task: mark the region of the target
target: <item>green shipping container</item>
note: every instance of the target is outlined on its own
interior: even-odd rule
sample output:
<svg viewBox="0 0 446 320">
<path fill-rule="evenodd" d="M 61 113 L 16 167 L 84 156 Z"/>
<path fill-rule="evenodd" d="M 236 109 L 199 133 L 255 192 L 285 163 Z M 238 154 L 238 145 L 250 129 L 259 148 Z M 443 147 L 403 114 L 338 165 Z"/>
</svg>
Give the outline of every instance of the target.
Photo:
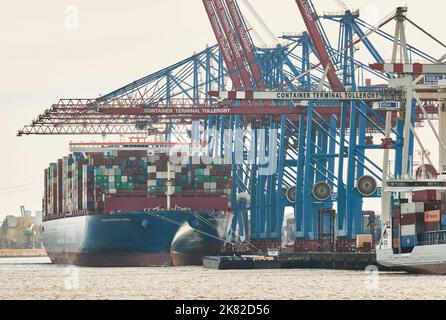
<svg viewBox="0 0 446 320">
<path fill-rule="evenodd" d="M 198 169 L 195 169 L 195 175 L 198 176 L 204 176 L 204 169 L 200 168 L 196 168 Z"/>
<path fill-rule="evenodd" d="M 221 176 L 218 178 L 219 182 L 223 183 L 227 183 L 229 182 L 229 178 L 226 176 Z"/>
<path fill-rule="evenodd" d="M 127 189 L 127 183 L 119 182 L 115 182 L 115 188 L 118 190 L 123 190 Z"/>
</svg>

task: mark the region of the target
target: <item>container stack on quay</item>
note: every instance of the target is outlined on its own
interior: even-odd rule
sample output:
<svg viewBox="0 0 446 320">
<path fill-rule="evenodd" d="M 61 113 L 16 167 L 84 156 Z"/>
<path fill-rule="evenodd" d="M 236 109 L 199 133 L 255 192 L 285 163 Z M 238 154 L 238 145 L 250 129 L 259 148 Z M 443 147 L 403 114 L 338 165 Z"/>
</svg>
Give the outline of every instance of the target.
<svg viewBox="0 0 446 320">
<path fill-rule="evenodd" d="M 144 150 L 114 150 L 106 152 L 73 153 L 51 164 L 45 171 L 45 190 L 43 204 L 43 210 L 48 218 L 84 214 L 88 212 L 104 212 L 107 197 L 124 197 L 128 196 L 149 197 L 165 197 L 169 185 L 171 185 L 170 191 L 175 195 L 224 195 L 227 199 L 227 206 L 231 208 L 231 166 L 218 164 L 208 165 L 183 164 L 175 165 L 169 163 L 169 154 L 149 154 Z"/>
</svg>

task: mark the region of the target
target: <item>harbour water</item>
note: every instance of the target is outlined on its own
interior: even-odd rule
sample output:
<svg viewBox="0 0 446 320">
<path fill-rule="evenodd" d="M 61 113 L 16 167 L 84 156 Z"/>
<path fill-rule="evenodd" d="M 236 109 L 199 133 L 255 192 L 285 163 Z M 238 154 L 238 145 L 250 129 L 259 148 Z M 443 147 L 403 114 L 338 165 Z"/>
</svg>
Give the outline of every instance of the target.
<svg viewBox="0 0 446 320">
<path fill-rule="evenodd" d="M 310 270 L 210 270 L 199 267 L 113 268 L 82 268 L 52 265 L 47 257 L 42 258 L 0 258 L 0 299 L 149 299 L 153 300 L 164 299 L 227 299 L 231 300 L 242 299 L 271 299 L 275 300 L 320 299 L 359 299 L 363 300 L 392 299 L 446 299 L 446 282 L 444 276 L 420 275 L 411 275 L 403 273 L 377 272 L 372 268 L 366 271 Z"/>
</svg>

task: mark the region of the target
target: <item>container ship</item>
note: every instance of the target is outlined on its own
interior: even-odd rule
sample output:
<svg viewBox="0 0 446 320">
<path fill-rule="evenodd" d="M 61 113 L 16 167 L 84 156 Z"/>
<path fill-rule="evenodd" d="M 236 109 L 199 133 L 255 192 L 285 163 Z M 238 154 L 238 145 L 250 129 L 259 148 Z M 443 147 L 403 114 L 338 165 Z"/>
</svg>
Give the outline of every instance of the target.
<svg viewBox="0 0 446 320">
<path fill-rule="evenodd" d="M 431 179 L 427 180 L 407 180 L 389 181 L 388 186 L 396 191 L 409 190 L 416 190 L 410 192 L 396 193 L 396 195 L 406 195 L 406 198 L 399 198 L 393 199 L 391 217 L 385 225 L 381 241 L 377 248 L 377 262 L 382 265 L 393 269 L 412 273 L 435 274 L 446 274 L 446 194 L 445 190 L 446 180 L 442 179 Z M 431 171 L 435 172 L 433 168 L 429 167 Z"/>
<path fill-rule="evenodd" d="M 191 158 L 176 165 L 170 163 L 170 150 L 178 144 L 163 142 L 130 142 L 126 143 L 70 143 L 71 153 L 45 169 L 45 190 L 43 200 L 44 221 L 42 227 L 42 241 L 51 261 L 56 264 L 70 264 L 84 266 L 104 266 L 117 267 L 140 266 L 177 266 L 202 264 L 202 256 L 217 254 L 224 244 L 226 231 L 231 219 L 231 166 L 215 163 L 209 165 L 193 164 Z"/>
</svg>

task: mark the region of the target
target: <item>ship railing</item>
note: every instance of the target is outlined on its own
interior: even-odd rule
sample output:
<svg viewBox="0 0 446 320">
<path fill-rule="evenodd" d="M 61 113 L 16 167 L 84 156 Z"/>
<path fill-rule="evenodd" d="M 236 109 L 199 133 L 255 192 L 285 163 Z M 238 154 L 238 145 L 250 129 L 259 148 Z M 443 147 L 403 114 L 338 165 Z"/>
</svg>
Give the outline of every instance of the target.
<svg viewBox="0 0 446 320">
<path fill-rule="evenodd" d="M 438 245 L 442 244 L 446 244 L 446 230 L 441 230 L 443 231 L 428 232 L 422 233 L 418 235 L 417 244 L 419 246 Z"/>
</svg>

